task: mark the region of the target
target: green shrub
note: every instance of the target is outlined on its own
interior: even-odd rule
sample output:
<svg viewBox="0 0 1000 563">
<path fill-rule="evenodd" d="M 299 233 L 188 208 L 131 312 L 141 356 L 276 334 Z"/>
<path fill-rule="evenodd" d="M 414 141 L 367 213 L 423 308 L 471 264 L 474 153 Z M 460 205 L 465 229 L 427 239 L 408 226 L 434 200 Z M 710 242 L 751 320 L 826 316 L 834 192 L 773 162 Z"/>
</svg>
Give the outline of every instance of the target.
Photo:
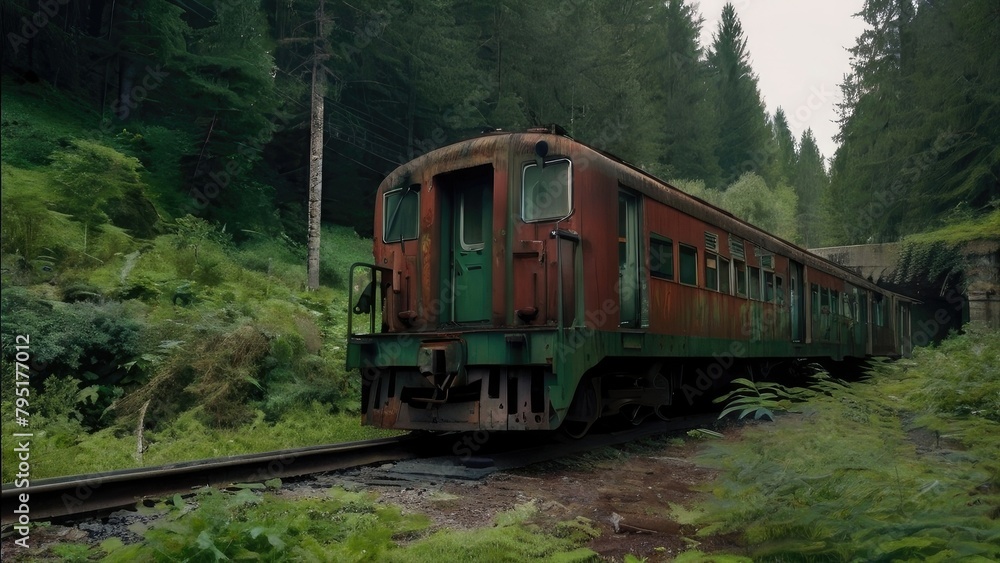
<svg viewBox="0 0 1000 563">
<path fill-rule="evenodd" d="M 321 232 L 320 267 L 320 279 L 321 283 L 330 287 L 341 288 L 346 288 L 349 268 L 352 263 L 359 262 L 371 263 L 373 259 L 370 241 L 358 236 L 352 228 L 340 226 L 325 226 Z"/>
<path fill-rule="evenodd" d="M 84 224 L 93 227 L 109 221 L 109 211 L 121 220 L 117 225 L 124 228 L 129 225 L 147 229 L 156 219 L 155 211 L 144 195 L 144 185 L 140 179 L 141 163 L 135 158 L 124 155 L 112 148 L 92 141 L 73 140 L 69 149 L 53 152 L 51 166 L 56 173 L 55 178 L 62 196 L 63 211 L 70 213 Z M 145 203 L 124 206 L 125 201 Z"/>
<path fill-rule="evenodd" d="M 100 304 L 83 302 L 70 304 L 52 303 L 37 299 L 21 288 L 7 288 L 0 297 L 0 312 L 4 320 L 2 328 L 4 354 L 13 358 L 14 334 L 27 334 L 36 335 L 31 348 L 33 360 L 46 367 L 41 373 L 94 371 L 99 374 L 108 374 L 116 371 L 118 367 L 141 354 L 140 339 L 143 324 L 132 317 L 120 303 L 113 302 Z"/>
<path fill-rule="evenodd" d="M 917 376 L 926 378 L 926 384 L 915 390 L 911 399 L 918 404 L 924 405 L 938 413 L 960 417 L 978 417 L 1000 423 L 1000 356 L 1000 340 L 995 332 L 981 325 L 971 324 L 965 326 L 965 334 L 952 336 L 935 347 L 915 348 L 913 361 L 919 365 L 913 370 Z"/>
<path fill-rule="evenodd" d="M 48 165 L 50 154 L 67 145 L 70 135 L 82 129 L 82 117 L 87 112 L 77 104 L 69 101 L 59 90 L 46 86 L 20 86 L 11 81 L 5 71 L 3 76 L 2 99 L 0 106 L 0 141 L 3 162 L 26 168 Z"/>
<path fill-rule="evenodd" d="M 79 392 L 87 389 L 86 400 L 79 408 L 86 426 L 96 428 L 104 426 L 103 413 L 120 392 L 119 386 L 143 378 L 141 373 L 130 374 L 125 365 L 141 355 L 141 337 L 144 327 L 121 303 L 51 303 L 37 299 L 21 288 L 10 288 L 5 290 L 0 298 L 0 312 L 2 316 L 3 352 L 6 357 L 13 357 L 16 334 L 32 334 L 31 353 L 36 372 L 32 380 L 36 387 L 52 375 L 73 374 Z M 67 416 L 76 410 L 67 410 Z"/>
<path fill-rule="evenodd" d="M 69 215 L 56 212 L 49 209 L 54 201 L 50 193 L 53 180 L 50 174 L 3 165 L 0 169 L 3 187 L 0 192 L 2 200 L 0 230 L 0 248 L 4 254 L 17 254 L 29 262 L 45 256 L 53 263 L 73 256 L 82 246 L 83 227 L 71 220 Z"/>
<path fill-rule="evenodd" d="M 251 325 L 243 325 L 231 330 L 200 335 L 193 345 L 177 346 L 171 358 L 162 364 L 148 384 L 123 398 L 114 406 L 119 418 L 131 426 L 144 408 L 151 424 L 161 425 L 170 421 L 178 414 L 198 404 L 203 421 L 211 427 L 235 427 L 254 419 L 254 402 L 260 400 L 263 388 L 258 380 L 261 362 L 270 348 L 269 340 L 259 329 Z"/>
</svg>

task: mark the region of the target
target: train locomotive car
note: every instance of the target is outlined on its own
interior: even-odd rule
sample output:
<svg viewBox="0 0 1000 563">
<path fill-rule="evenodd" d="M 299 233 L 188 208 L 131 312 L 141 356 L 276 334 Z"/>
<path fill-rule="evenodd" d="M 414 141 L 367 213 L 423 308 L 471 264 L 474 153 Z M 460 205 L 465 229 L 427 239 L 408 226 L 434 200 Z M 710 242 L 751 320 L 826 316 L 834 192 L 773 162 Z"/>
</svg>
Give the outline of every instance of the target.
<svg viewBox="0 0 1000 563">
<path fill-rule="evenodd" d="M 363 423 L 379 427 L 444 431 L 561 429 L 580 436 L 600 417 L 620 413 L 635 421 L 652 414 L 668 418 L 680 402 L 704 390 L 704 382 L 749 361 L 778 362 L 801 359 L 828 360 L 904 354 L 909 330 L 909 299 L 884 290 L 842 268 L 763 231 L 604 152 L 546 129 L 518 133 L 496 132 L 429 152 L 397 168 L 380 184 L 376 199 L 373 263 L 352 265 L 347 365 L 361 373 Z"/>
</svg>

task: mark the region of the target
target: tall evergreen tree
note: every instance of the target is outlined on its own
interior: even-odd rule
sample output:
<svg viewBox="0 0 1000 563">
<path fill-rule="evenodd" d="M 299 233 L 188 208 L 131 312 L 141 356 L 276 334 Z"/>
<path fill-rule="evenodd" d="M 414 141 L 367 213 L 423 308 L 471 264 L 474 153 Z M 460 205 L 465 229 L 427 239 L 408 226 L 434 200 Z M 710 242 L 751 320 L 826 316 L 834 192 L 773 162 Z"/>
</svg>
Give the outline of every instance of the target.
<svg viewBox="0 0 1000 563">
<path fill-rule="evenodd" d="M 723 8 L 721 20 L 713 37 L 713 43 L 707 57 L 715 88 L 717 127 L 719 139 L 716 151 L 724 179 L 731 181 L 744 172 L 750 171 L 762 174 L 767 167 L 769 156 L 767 144 L 769 135 L 765 108 L 760 95 L 756 76 L 751 67 L 746 39 L 732 3 L 727 3 Z"/>
<path fill-rule="evenodd" d="M 912 0 L 867 0 L 860 14 L 868 26 L 851 50 L 852 72 L 842 87 L 845 101 L 840 107 L 841 130 L 838 137 L 842 144 L 836 155 L 833 166 L 828 224 L 836 242 L 852 242 L 893 240 L 906 197 L 902 186 L 891 189 L 892 176 L 885 171 L 902 169 L 905 153 L 889 138 L 904 119 L 903 115 L 909 106 L 909 88 L 905 86 L 907 61 L 911 55 L 905 48 L 913 12 Z M 836 204 L 845 201 L 854 202 L 852 209 Z"/>
<path fill-rule="evenodd" d="M 670 0 L 656 10 L 648 66 L 652 81 L 656 86 L 652 100 L 658 119 L 659 133 L 656 138 L 659 148 L 657 172 L 667 178 L 701 179 L 710 185 L 718 185 L 721 173 L 714 151 L 716 138 L 708 84 L 708 77 L 699 40 L 703 19 L 697 12 L 695 6 L 683 0 Z"/>
<path fill-rule="evenodd" d="M 823 159 L 811 129 L 807 129 L 802 135 L 798 157 L 794 170 L 794 184 L 797 196 L 797 217 L 798 231 L 805 247 L 816 247 L 819 240 L 822 196 L 827 187 L 828 181 Z"/>
<path fill-rule="evenodd" d="M 773 135 L 776 145 L 777 154 L 776 165 L 778 172 L 786 183 L 793 183 L 796 178 L 796 163 L 797 159 L 796 142 L 790 130 L 786 115 L 782 108 L 778 107 L 771 122 Z"/>
</svg>

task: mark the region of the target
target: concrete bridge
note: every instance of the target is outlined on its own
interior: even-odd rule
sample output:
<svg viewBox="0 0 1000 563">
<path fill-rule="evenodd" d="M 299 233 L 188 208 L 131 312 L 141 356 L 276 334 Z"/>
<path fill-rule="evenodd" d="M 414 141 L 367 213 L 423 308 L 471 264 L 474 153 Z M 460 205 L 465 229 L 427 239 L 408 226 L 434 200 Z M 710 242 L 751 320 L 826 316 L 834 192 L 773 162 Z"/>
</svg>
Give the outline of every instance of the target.
<svg viewBox="0 0 1000 563">
<path fill-rule="evenodd" d="M 958 329 L 965 321 L 983 322 L 994 328 L 1000 328 L 1000 240 L 981 240 L 961 244 L 955 247 L 924 245 L 941 254 L 929 268 L 914 267 L 913 248 L 907 249 L 904 243 L 887 243 L 810 249 L 811 252 L 849 269 L 880 286 L 920 300 L 922 305 L 915 307 L 912 315 L 914 343 L 919 344 L 917 335 L 922 335 L 930 341 L 943 339 L 951 329 Z"/>
</svg>

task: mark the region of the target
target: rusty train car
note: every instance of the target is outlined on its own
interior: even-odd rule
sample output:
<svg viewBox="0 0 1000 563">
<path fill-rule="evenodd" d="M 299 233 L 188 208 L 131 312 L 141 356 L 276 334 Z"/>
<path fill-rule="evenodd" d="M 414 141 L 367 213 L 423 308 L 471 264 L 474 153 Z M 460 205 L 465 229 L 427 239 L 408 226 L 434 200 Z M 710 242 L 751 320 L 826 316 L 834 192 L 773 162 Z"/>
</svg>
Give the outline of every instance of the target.
<svg viewBox="0 0 1000 563">
<path fill-rule="evenodd" d="M 363 423 L 380 427 L 448 431 L 561 429 L 580 436 L 600 417 L 620 413 L 635 421 L 651 414 L 669 417 L 679 401 L 703 389 L 704 379 L 753 361 L 832 360 L 907 353 L 910 299 L 884 290 L 842 268 L 755 227 L 604 152 L 546 129 L 519 133 L 496 132 L 429 152 L 397 168 L 379 185 L 375 214 L 374 263 L 352 265 L 347 364 L 361 373 Z"/>
</svg>

